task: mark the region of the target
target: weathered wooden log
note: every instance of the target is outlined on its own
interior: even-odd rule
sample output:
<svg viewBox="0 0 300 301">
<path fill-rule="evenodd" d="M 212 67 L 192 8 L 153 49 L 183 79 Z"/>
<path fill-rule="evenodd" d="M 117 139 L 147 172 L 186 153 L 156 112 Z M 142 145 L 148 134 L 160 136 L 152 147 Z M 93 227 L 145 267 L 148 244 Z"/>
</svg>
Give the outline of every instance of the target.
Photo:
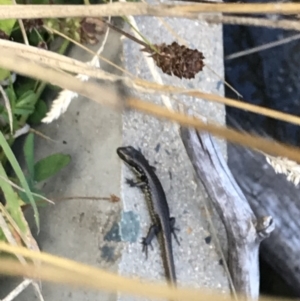
<svg viewBox="0 0 300 301">
<path fill-rule="evenodd" d="M 238 146 L 229 144 L 228 147 L 228 164 L 248 201 L 253 211 L 257 215 L 263 215 L 267 213 L 273 216 L 276 223 L 276 228 L 268 239 L 263 242 L 261 246 L 261 257 L 280 275 L 282 279 L 294 289 L 294 293 L 300 296 L 300 196 L 299 189 L 287 181 L 285 176 L 276 174 L 272 167 L 268 165 L 263 155 Z"/>
<path fill-rule="evenodd" d="M 204 186 L 225 227 L 228 244 L 228 266 L 235 289 L 238 293 L 243 294 L 246 298 L 254 300 L 258 299 L 259 293 L 259 247 L 262 240 L 268 236 L 274 228 L 274 223 L 272 217 L 268 216 L 264 216 L 260 218 L 256 218 L 248 203 L 248 202 L 232 175 L 222 155 L 217 149 L 215 144 L 210 135 L 206 133 L 200 133 L 193 129 L 185 128 L 180 127 L 180 131 L 181 137 L 198 179 Z"/>
</svg>

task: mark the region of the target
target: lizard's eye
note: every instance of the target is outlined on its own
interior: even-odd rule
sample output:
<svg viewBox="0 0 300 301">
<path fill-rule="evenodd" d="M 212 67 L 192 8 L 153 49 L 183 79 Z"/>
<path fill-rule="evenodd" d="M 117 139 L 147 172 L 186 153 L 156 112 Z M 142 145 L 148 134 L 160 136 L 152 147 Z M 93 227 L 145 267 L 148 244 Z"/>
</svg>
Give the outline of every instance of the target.
<svg viewBox="0 0 300 301">
<path fill-rule="evenodd" d="M 143 174 L 142 176 L 141 174 L 140 180 L 143 182 L 147 182 L 147 177 Z"/>
</svg>

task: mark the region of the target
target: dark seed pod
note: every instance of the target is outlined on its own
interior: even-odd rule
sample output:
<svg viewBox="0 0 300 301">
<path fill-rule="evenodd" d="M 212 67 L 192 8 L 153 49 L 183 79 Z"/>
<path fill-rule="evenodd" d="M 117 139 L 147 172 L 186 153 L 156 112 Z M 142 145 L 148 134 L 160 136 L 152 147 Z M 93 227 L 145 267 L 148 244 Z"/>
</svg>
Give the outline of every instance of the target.
<svg viewBox="0 0 300 301">
<path fill-rule="evenodd" d="M 151 54 L 151 56 L 157 65 L 165 74 L 177 76 L 177 77 L 190 79 L 195 77 L 195 75 L 203 69 L 204 65 L 203 59 L 204 59 L 203 53 L 195 49 L 190 49 L 183 45 L 179 45 L 177 42 L 173 42 L 170 46 L 163 43 L 159 45 L 152 45 L 158 50 L 156 52 L 148 47 L 141 50 Z"/>
</svg>

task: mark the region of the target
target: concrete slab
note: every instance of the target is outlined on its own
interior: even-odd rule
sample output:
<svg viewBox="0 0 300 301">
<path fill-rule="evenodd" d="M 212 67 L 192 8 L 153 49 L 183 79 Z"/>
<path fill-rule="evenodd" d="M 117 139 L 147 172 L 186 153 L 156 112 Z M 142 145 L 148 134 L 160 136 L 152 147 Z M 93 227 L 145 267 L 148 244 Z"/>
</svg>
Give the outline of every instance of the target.
<svg viewBox="0 0 300 301">
<path fill-rule="evenodd" d="M 202 187 L 198 187 L 194 179 L 194 173 L 178 133 L 178 129 L 176 125 L 134 112 L 126 112 L 123 117 L 123 145 L 131 145 L 142 150 L 150 164 L 154 166 L 165 190 L 171 213 L 176 219 L 176 224 L 180 229 L 180 247 L 173 241 L 176 271 L 179 285 L 186 285 L 209 288 L 223 292 L 228 292 L 228 284 L 226 275 L 219 263 L 220 258 L 213 244 L 204 243 L 210 235 L 210 225 L 204 212 L 204 202 L 206 195 Z M 184 80 L 163 74 L 158 68 L 154 67 L 158 75 L 155 80 L 161 77 L 163 83 L 192 89 L 196 89 L 223 95 L 223 85 L 210 68 L 222 76 L 223 70 L 222 30 L 221 26 L 180 19 L 166 19 L 136 17 L 135 20 L 139 30 L 147 39 L 156 44 L 164 42 L 171 43 L 179 37 L 188 42 L 190 47 L 204 52 L 205 61 L 208 66 L 193 80 Z M 141 191 L 130 188 L 125 183 L 125 178 L 134 176 L 129 169 L 123 164 L 122 173 L 121 196 L 124 208 L 121 224 L 126 226 L 134 221 L 136 228 L 135 234 L 127 239 L 128 233 L 124 230 L 123 240 L 128 241 L 122 255 L 122 259 L 119 266 L 121 274 L 138 276 L 150 280 L 164 280 L 164 272 L 162 264 L 160 251 L 157 241 L 153 242 L 154 250 L 150 252 L 147 262 L 141 250 L 140 239 L 146 234 L 151 223 L 144 198 Z M 140 46 L 125 38 L 124 43 L 124 64 L 127 70 L 136 76 L 153 81 L 153 75 L 140 50 Z M 177 107 L 178 102 L 183 103 L 199 114 L 224 125 L 225 113 L 223 106 L 184 96 L 177 97 L 172 106 Z M 162 104 L 161 96 L 135 94 L 147 101 Z M 214 216 L 214 221 L 217 229 L 221 229 L 220 221 Z M 121 296 L 119 300 L 131 300 L 134 298 Z M 225 157 L 225 144 L 219 141 Z M 171 30 L 167 29 L 166 22 Z"/>
<path fill-rule="evenodd" d="M 112 194 L 119 195 L 120 187 L 120 164 L 114 150 L 121 144 L 121 114 L 103 107 L 96 103 L 87 99 L 81 97 L 73 100 L 67 112 L 56 121 L 48 125 L 40 125 L 37 129 L 57 142 L 52 142 L 36 136 L 36 156 L 37 160 L 53 153 L 62 152 L 71 155 L 72 161 L 68 167 L 58 174 L 44 183 L 43 188 L 45 195 L 52 199 L 74 196 L 85 196 L 108 197 Z M 122 203 L 111 203 L 107 201 L 84 200 L 80 199 L 57 202 L 55 206 L 50 206 L 40 209 L 41 230 L 37 240 L 42 250 L 57 255 L 69 258 L 84 263 L 114 271 L 118 269 L 117 262 L 121 254 L 122 245 L 119 238 L 117 229 L 122 207 Z M 46 301 L 53 300 L 57 301 L 64 300 L 115 300 L 115 294 L 107 294 L 82 290 L 75 290 L 69 287 L 46 283 L 42 285 L 42 293 Z M 119 64 L 122 47 L 119 36 L 111 31 L 103 53 L 107 59 Z M 71 50 L 70 56 L 86 61 L 91 60 L 91 55 L 76 47 Z M 0 299 L 4 296 L 20 282 L 18 281 L 4 281 L 1 286 Z M 33 288 L 30 286 L 14 300 L 21 301 L 26 301 L 35 299 Z M 112 68 L 105 63 L 101 62 L 101 66 L 104 70 L 112 72 Z M 102 41 L 92 48 L 96 51 L 100 46 Z M 37 233 L 34 226 L 32 232 Z"/>
</svg>

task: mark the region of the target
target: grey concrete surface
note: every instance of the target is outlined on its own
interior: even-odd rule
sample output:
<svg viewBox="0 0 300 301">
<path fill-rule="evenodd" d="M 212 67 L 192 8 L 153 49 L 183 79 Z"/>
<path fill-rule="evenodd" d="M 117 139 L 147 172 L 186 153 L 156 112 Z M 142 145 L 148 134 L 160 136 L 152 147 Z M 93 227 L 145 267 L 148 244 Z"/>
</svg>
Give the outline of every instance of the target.
<svg viewBox="0 0 300 301">
<path fill-rule="evenodd" d="M 210 225 L 205 214 L 204 205 L 206 194 L 202 188 L 198 187 L 194 179 L 194 173 L 178 133 L 176 125 L 134 112 L 126 112 L 123 117 L 123 145 L 132 145 L 140 149 L 149 160 L 150 164 L 154 166 L 165 190 L 171 213 L 176 219 L 176 224 L 180 229 L 180 246 L 173 240 L 175 263 L 179 285 L 210 288 L 222 292 L 228 292 L 228 284 L 226 275 L 219 263 L 220 257 L 213 243 L 209 245 L 205 243 L 205 238 L 210 235 Z M 205 62 L 208 66 L 192 80 L 184 80 L 166 75 L 155 67 L 164 83 L 223 95 L 224 91 L 222 82 L 210 69 L 223 76 L 222 26 L 214 25 L 209 25 L 195 21 L 165 18 L 164 20 L 171 28 L 170 32 L 158 18 L 135 18 L 139 31 L 153 43 L 171 43 L 179 37 L 187 42 L 191 48 L 196 48 L 204 53 Z M 130 240 L 122 254 L 122 259 L 120 263 L 120 272 L 126 275 L 132 275 L 155 281 L 160 280 L 164 281 L 164 271 L 162 265 L 160 251 L 157 241 L 153 242 L 154 250 L 149 252 L 148 260 L 145 261 L 145 256 L 141 251 L 140 238 L 145 236 L 151 223 L 143 195 L 140 190 L 130 188 L 124 183 L 126 177 L 132 177 L 132 173 L 123 164 L 122 173 L 121 196 L 124 208 L 121 225 L 126 225 L 134 218 L 136 229 L 134 237 L 130 236 Z M 125 38 L 123 59 L 126 69 L 135 75 L 153 82 L 153 76 L 140 50 L 140 46 Z M 177 107 L 178 102 L 184 103 L 195 112 L 214 121 L 224 124 L 225 114 L 223 106 L 184 96 L 174 96 L 173 107 Z M 158 95 L 145 95 L 137 94 L 137 96 L 151 102 L 162 104 L 162 98 Z M 214 222 L 219 232 L 222 227 L 213 213 Z M 218 141 L 225 157 L 225 143 Z M 132 297 L 122 297 L 118 300 L 132 300 Z"/>
<path fill-rule="evenodd" d="M 44 183 L 43 191 L 49 198 L 54 199 L 73 196 L 87 196 L 106 197 L 112 194 L 119 195 L 120 187 L 120 164 L 114 150 L 121 144 L 121 115 L 87 99 L 80 97 L 73 100 L 67 112 L 56 121 L 48 125 L 40 125 L 37 129 L 57 142 L 52 142 L 36 136 L 36 156 L 37 160 L 53 153 L 62 152 L 71 155 L 72 159 L 70 165 L 58 174 Z M 118 269 L 117 262 L 121 254 L 122 244 L 118 236 L 117 227 L 122 207 L 121 203 L 111 203 L 107 201 L 86 200 L 80 199 L 57 202 L 55 206 L 50 206 L 40 209 L 41 230 L 37 238 L 38 243 L 43 251 L 84 263 L 114 271 Z M 107 294 L 47 283 L 42 284 L 42 293 L 46 301 L 85 300 L 97 300 L 110 301 L 115 300 L 115 294 Z M 103 53 L 106 58 L 120 65 L 121 44 L 119 36 L 111 32 Z M 21 281 L 1 281 L 0 300 Z M 21 301 L 36 300 L 34 289 L 30 286 L 14 300 Z M 86 62 L 92 57 L 84 51 L 74 47 L 69 55 Z M 110 66 L 101 62 L 101 66 L 104 70 L 115 72 Z M 96 50 L 101 46 L 101 42 L 92 48 Z M 36 235 L 36 230 L 33 225 L 32 232 Z"/>
<path fill-rule="evenodd" d="M 76 196 L 107 196 L 113 193 L 121 197 L 122 202 L 113 204 L 103 201 L 72 200 L 60 202 L 53 206 L 41 209 L 41 232 L 37 238 L 42 249 L 48 252 L 114 271 L 118 271 L 122 275 L 137 276 L 152 280 L 164 280 L 164 276 L 158 244 L 153 242 L 154 251 L 150 250 L 148 261 L 141 250 L 140 240 L 147 232 L 150 222 L 144 198 L 139 190 L 130 188 L 124 184 L 125 177 L 132 177 L 131 173 L 119 160 L 114 150 L 122 144 L 140 147 L 145 155 L 154 166 L 166 192 L 172 215 L 176 218 L 176 224 L 179 229 L 180 246 L 173 242 L 176 269 L 179 285 L 211 288 L 220 292 L 228 292 L 227 278 L 223 268 L 219 263 L 220 257 L 213 242 L 209 243 L 210 225 L 204 210 L 206 195 L 202 188 L 197 186 L 192 168 L 179 137 L 176 125 L 134 112 L 126 112 L 123 116 L 86 99 L 80 98 L 73 101 L 67 112 L 57 121 L 49 125 L 43 125 L 37 129 L 56 140 L 56 144 L 37 137 L 37 158 L 59 151 L 72 155 L 72 162 L 69 167 L 45 183 L 43 190 L 49 198 Z M 220 26 L 185 20 L 165 19 L 177 34 L 191 43 L 191 47 L 203 51 L 207 65 L 222 76 L 223 71 L 222 30 Z M 112 33 L 104 51 L 106 57 L 118 63 L 118 57 L 123 48 L 123 63 L 128 71 L 145 79 L 154 80 L 139 50 L 139 46 L 125 39 L 122 46 L 118 35 Z M 133 300 L 134 298 L 74 289 L 43 282 L 42 290 L 45 300 L 56 301 L 69 299 L 78 300 Z M 192 81 L 182 80 L 159 73 L 165 83 L 198 89 L 223 95 L 223 84 L 206 66 L 203 71 Z M 136 18 L 139 28 L 146 37 L 156 43 L 176 40 L 157 19 L 147 18 Z M 196 112 L 224 124 L 225 114 L 223 106 L 185 97 L 174 97 L 190 107 Z M 16 300 L 21 301 L 34 299 L 33 288 L 28 288 Z M 76 50 L 71 55 L 84 61 L 91 59 L 84 51 Z M 161 97 L 138 95 L 144 99 L 161 104 Z M 6 282 L 0 298 L 13 287 L 11 282 Z M 212 210 L 210 211 L 219 231 L 223 231 Z M 106 64 L 102 64 L 103 69 L 113 71 Z M 224 142 L 219 144 L 226 156 Z"/>
</svg>

